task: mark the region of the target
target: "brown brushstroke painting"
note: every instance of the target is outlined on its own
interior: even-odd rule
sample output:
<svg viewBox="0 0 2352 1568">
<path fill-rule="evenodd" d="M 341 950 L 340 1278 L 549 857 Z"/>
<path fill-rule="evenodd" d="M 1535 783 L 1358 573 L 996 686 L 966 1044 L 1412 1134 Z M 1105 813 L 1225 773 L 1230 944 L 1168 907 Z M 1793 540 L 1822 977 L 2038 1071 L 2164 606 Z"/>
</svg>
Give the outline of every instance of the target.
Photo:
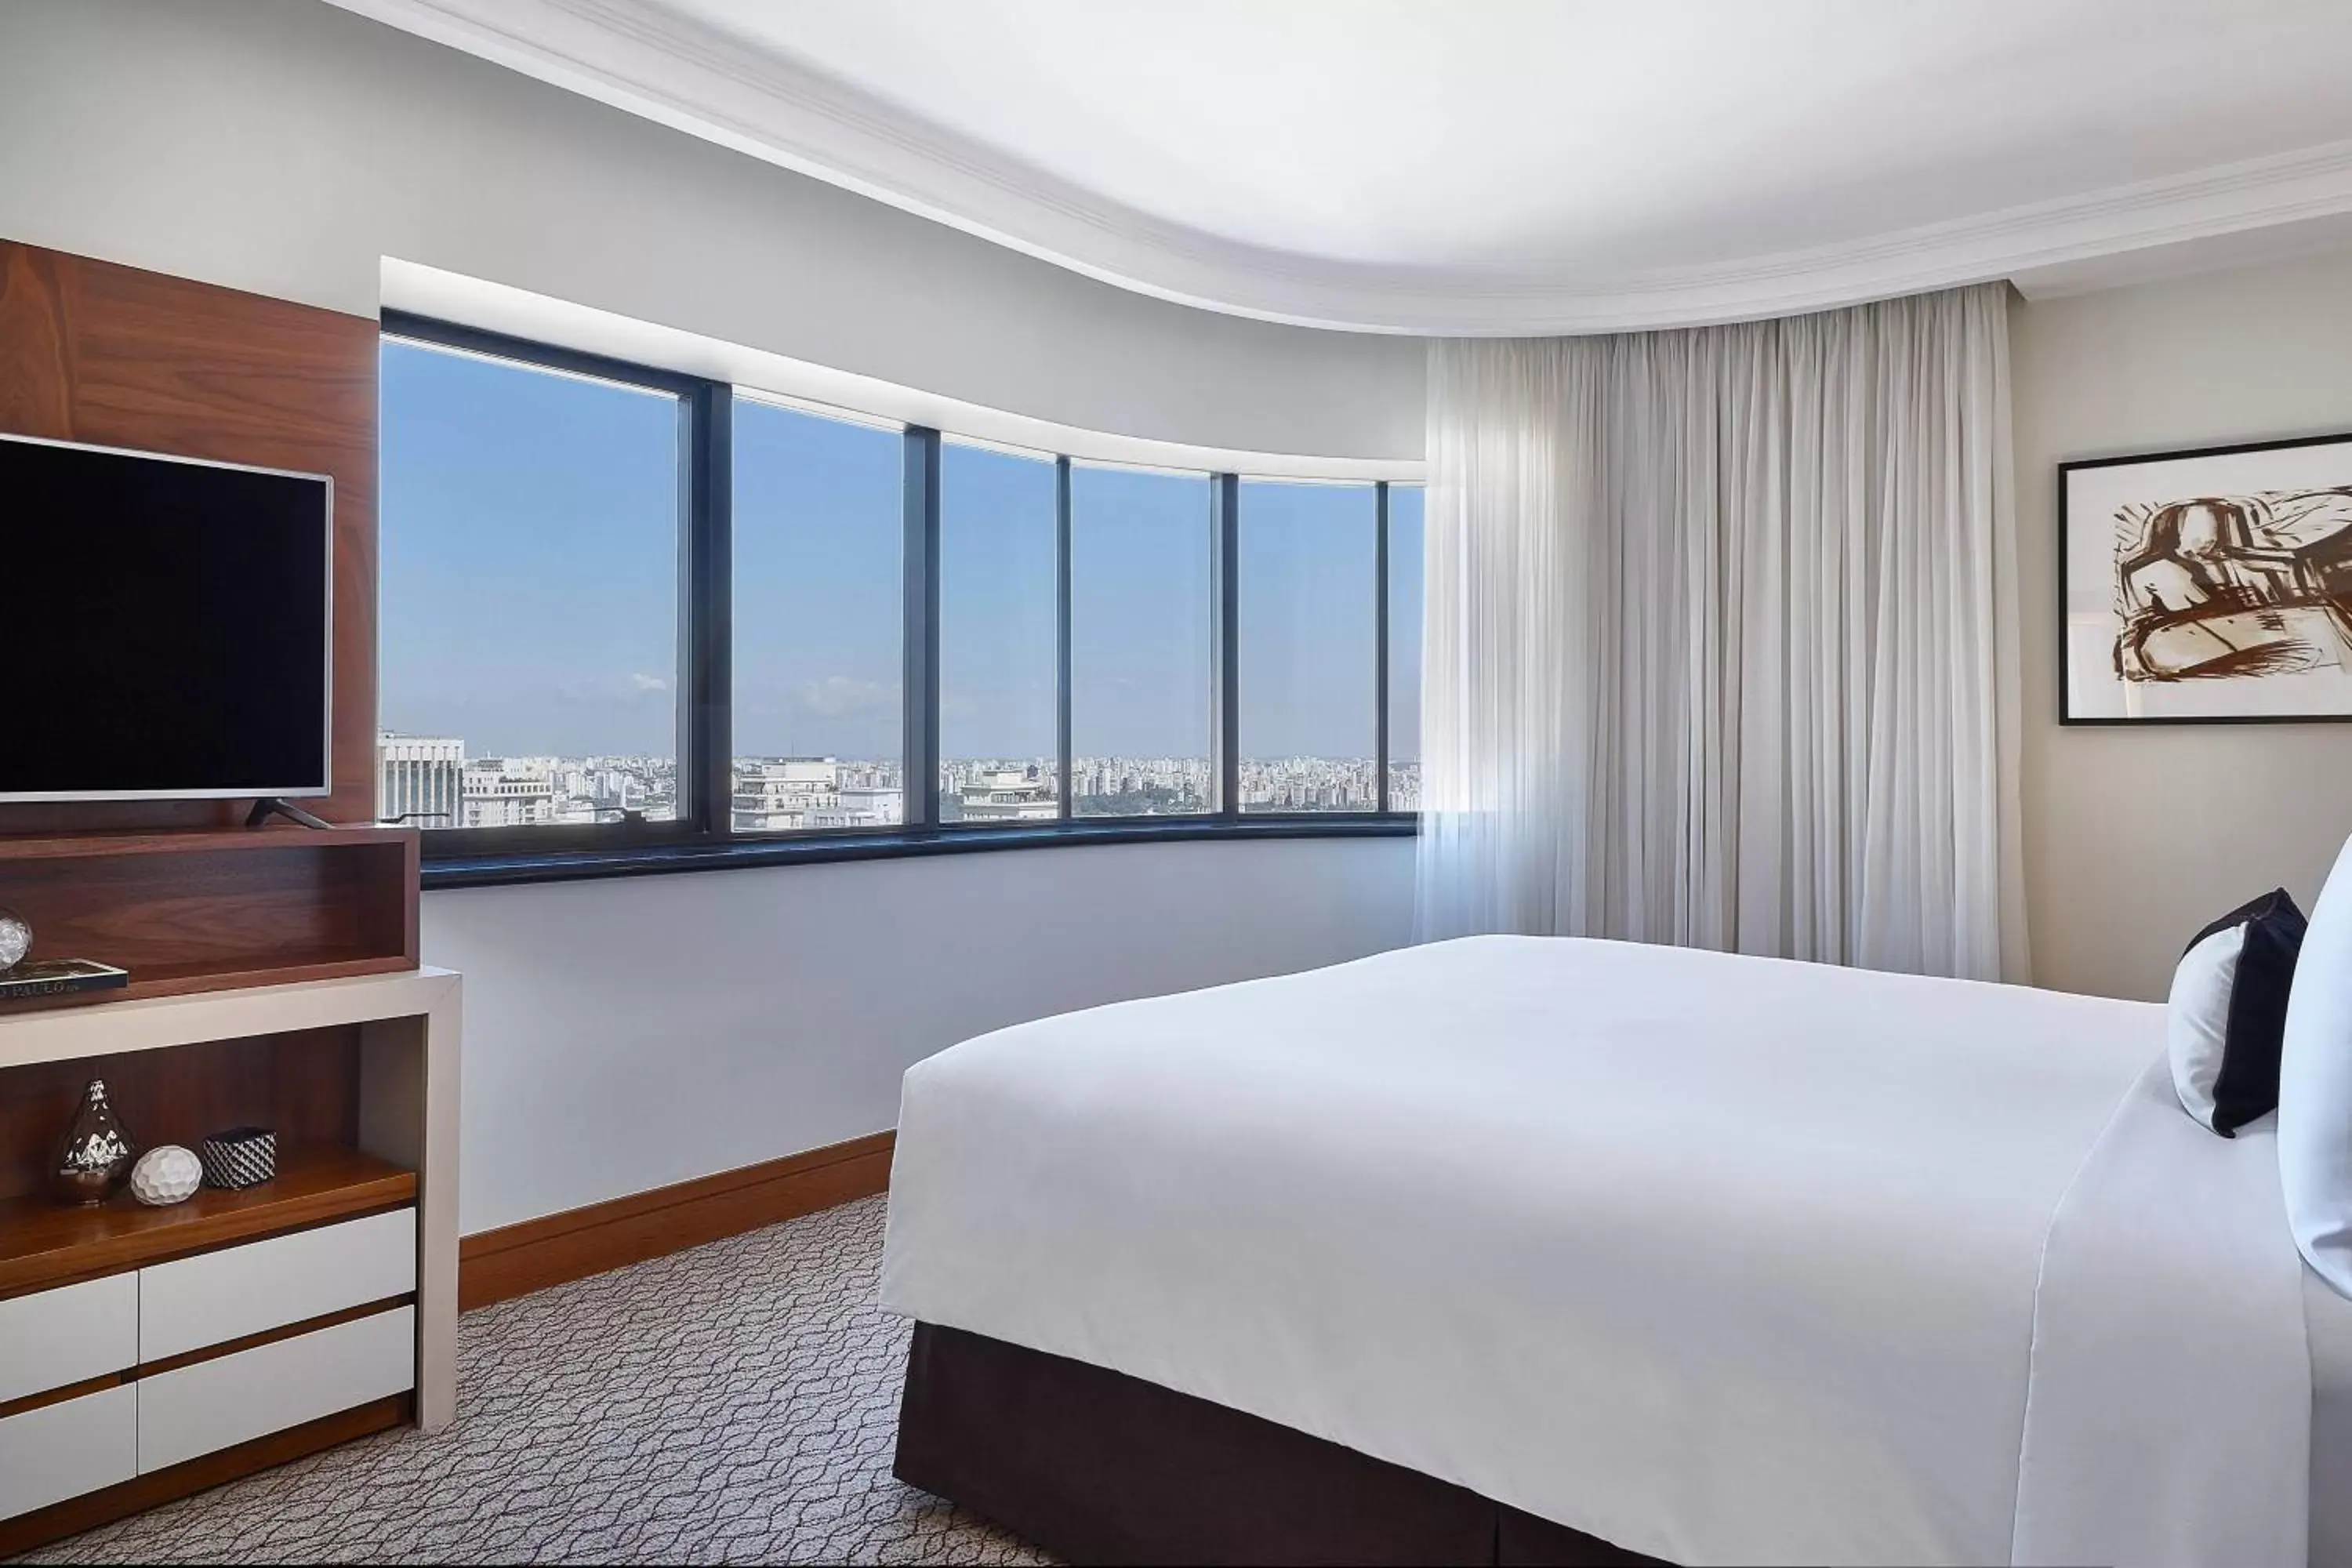
<svg viewBox="0 0 2352 1568">
<path fill-rule="evenodd" d="M 2167 682 L 2257 678 L 2333 668 L 2352 673 L 2352 486 L 2195 497 L 2164 503 L 2131 503 L 2115 512 L 2116 614 L 2120 626 L 2114 649 L 2116 673 L 2126 682 Z"/>
</svg>

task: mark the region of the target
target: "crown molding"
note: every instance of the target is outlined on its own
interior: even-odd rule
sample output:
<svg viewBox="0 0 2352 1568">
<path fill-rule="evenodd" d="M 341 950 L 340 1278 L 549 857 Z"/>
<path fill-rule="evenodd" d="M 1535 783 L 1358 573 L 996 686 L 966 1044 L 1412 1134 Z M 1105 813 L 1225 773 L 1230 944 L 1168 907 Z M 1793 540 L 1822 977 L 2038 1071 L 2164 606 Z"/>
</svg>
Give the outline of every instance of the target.
<svg viewBox="0 0 2352 1568">
<path fill-rule="evenodd" d="M 2047 272 L 2097 282 L 2105 258 L 2118 258 L 2118 277 L 2148 275 L 2151 253 L 2237 236 L 2242 251 L 2261 230 L 2352 214 L 2352 142 L 2342 142 L 1823 247 L 1604 278 L 1475 270 L 1385 268 L 1318 260 L 1229 241 L 1135 211 L 950 132 L 838 81 L 670 13 L 614 0 L 329 0 L 333 5 L 1108 283 L 1184 305 L 1305 327 L 1428 336 L 1557 335 L 1698 325 L 1801 312 L 1923 290 Z"/>
</svg>

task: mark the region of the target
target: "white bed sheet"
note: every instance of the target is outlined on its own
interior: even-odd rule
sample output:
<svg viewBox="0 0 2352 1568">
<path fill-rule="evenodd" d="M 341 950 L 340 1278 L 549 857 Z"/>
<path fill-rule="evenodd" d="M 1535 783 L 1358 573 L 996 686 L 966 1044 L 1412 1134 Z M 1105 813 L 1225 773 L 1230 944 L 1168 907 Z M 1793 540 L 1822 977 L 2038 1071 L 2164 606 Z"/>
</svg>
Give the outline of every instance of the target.
<svg viewBox="0 0 2352 1568">
<path fill-rule="evenodd" d="M 2159 1056 L 2126 1097 L 2058 1208 L 2046 1246 L 2037 1300 L 2012 1561 L 2028 1563 L 2294 1563 L 2307 1554 L 2314 1370 L 2305 1334 L 2302 1258 L 2294 1253 L 2279 1175 L 2273 1117 L 2222 1140 L 2182 1112 L 2167 1061 Z"/>
<path fill-rule="evenodd" d="M 2352 1568 L 2352 1302 L 2336 1294 L 2316 1273 L 2306 1268 L 2304 1274 L 2306 1321 L 2312 1368 L 2313 1424 L 2310 1498 L 2312 1568 Z"/>
<path fill-rule="evenodd" d="M 1118 1370 L 1323 1436 L 1675 1562 L 2036 1562 L 2059 1546 L 2131 1562 L 2187 1562 L 2215 1539 L 2240 1563 L 2301 1561 L 2303 1523 L 2217 1485 L 2182 1501 L 2096 1470 L 2037 1489 L 2035 1469 L 2063 1479 L 2120 1388 L 2136 1420 L 2164 1407 L 2162 1358 L 2190 1353 L 2251 1368 L 2233 1409 L 2137 1434 L 2165 1473 L 2305 1474 L 2310 1410 L 2276 1407 L 2283 1343 L 2304 1353 L 2300 1273 L 2270 1184 L 2248 1177 L 2257 1142 L 2203 1139 L 2232 1179 L 2212 1187 L 2160 1157 L 2142 1090 L 2162 1043 L 2160 1010 L 2136 1004 L 1660 948 L 1554 939 L 1480 938 L 1406 951 L 1311 973 L 1093 1010 L 998 1032 L 918 1064 L 906 1079 L 882 1293 L 889 1310 Z M 2182 1236 L 2148 1277 L 2103 1213 L 2182 1210 Z M 2218 1261 L 2262 1265 L 2230 1303 L 2191 1288 L 2179 1307 L 2151 1293 L 2194 1280 L 2202 1235 Z M 2053 1299 L 2037 1302 L 2047 1243 L 2084 1246 L 2050 1270 Z M 2230 1311 L 2237 1335 L 2219 1346 L 2187 1341 Z M 2029 1389 L 2057 1365 L 2033 1414 L 2040 1451 L 2026 1442 Z M 2119 1311 L 2134 1334 L 2084 1331 Z M 2195 1394 L 2234 1386 L 2210 1365 Z M 2055 1338 L 2036 1364 L 2037 1311 Z"/>
</svg>

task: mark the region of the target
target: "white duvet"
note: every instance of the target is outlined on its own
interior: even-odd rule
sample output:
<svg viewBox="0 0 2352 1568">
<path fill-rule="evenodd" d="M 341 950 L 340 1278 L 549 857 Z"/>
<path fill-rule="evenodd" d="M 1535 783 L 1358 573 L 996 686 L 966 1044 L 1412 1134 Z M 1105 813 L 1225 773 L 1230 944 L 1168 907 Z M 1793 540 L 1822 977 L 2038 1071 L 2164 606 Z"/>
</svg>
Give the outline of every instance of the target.
<svg viewBox="0 0 2352 1568">
<path fill-rule="evenodd" d="M 1675 1562 L 2294 1563 L 2305 1558 L 2310 1391 L 2299 1276 L 2266 1126 L 2222 1141 L 2186 1119 L 2162 1077 L 2160 1008 L 2043 992 L 1595 941 L 1485 937 L 1404 951 L 1310 973 L 1097 1009 L 1003 1030 L 929 1058 L 906 1076 L 882 1294 L 891 1310 L 1117 1370 L 1309 1432 Z"/>
</svg>

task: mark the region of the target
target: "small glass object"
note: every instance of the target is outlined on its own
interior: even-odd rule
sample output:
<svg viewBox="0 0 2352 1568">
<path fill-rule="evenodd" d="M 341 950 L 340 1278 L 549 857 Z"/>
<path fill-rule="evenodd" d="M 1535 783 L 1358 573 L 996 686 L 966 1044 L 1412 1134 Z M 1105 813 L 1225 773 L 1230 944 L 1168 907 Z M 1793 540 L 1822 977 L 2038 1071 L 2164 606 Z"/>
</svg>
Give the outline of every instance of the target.
<svg viewBox="0 0 2352 1568">
<path fill-rule="evenodd" d="M 93 1206 L 105 1202 L 127 1173 L 136 1151 L 110 1104 L 103 1080 L 93 1079 L 89 1083 L 53 1165 L 53 1190 L 59 1202 Z"/>
<path fill-rule="evenodd" d="M 31 948 L 33 933 L 29 923 L 12 910 L 0 906 L 0 974 L 14 968 L 25 959 Z"/>
</svg>

